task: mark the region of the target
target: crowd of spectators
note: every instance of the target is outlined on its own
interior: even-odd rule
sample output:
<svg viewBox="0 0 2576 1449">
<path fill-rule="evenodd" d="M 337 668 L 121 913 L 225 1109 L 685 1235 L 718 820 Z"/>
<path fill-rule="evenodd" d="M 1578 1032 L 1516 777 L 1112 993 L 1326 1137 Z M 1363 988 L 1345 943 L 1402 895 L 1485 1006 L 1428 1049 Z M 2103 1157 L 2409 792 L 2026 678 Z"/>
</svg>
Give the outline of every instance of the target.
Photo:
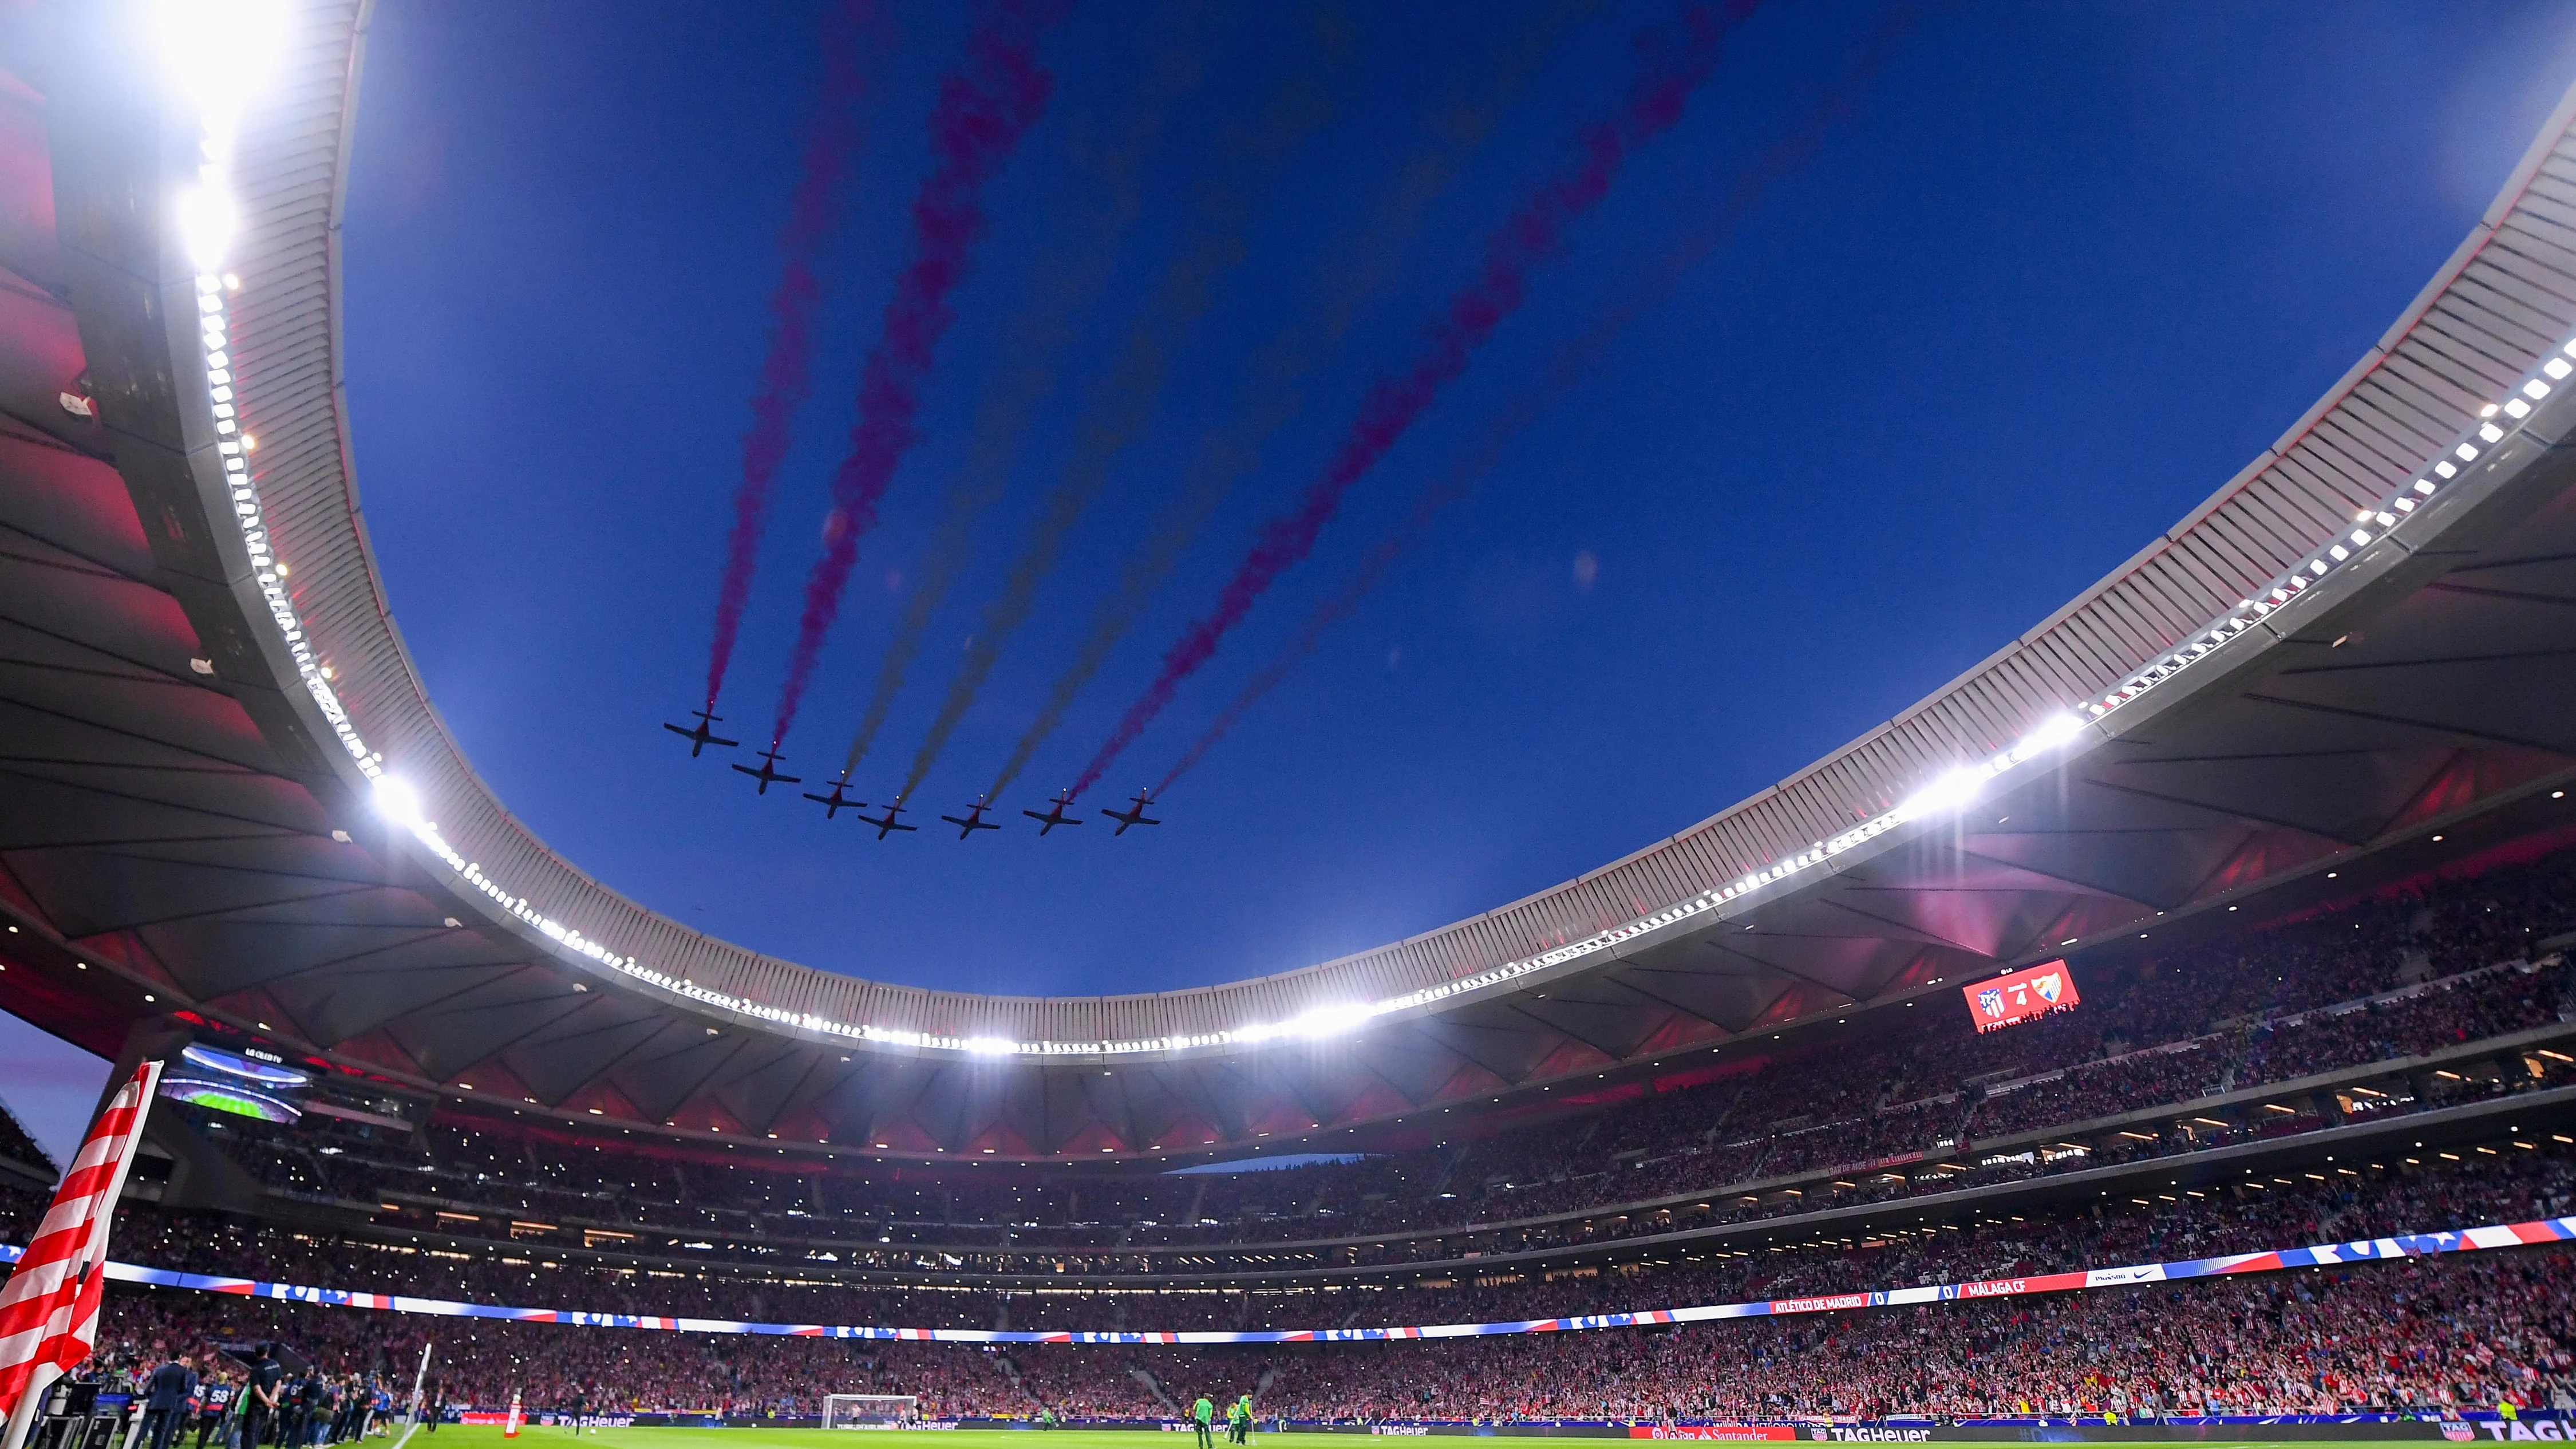
<svg viewBox="0 0 2576 1449">
<path fill-rule="evenodd" d="M 425 1154 L 383 1140 L 219 1122 L 228 1151 L 281 1190 L 309 1199 L 454 1204 L 463 1214 L 409 1210 L 438 1236 L 533 1241 L 496 1268 L 492 1246 L 442 1257 L 434 1237 L 417 1250 L 161 1213 L 128 1237 L 150 1261 L 293 1281 L 420 1276 L 419 1263 L 448 1263 L 522 1297 L 551 1278 L 572 1242 L 689 1264 L 718 1262 L 770 1272 L 895 1269 L 1132 1274 L 1171 1270 L 1169 1242 L 1198 1238 L 1246 1258 L 1286 1239 L 1341 1238 L 1268 1260 L 1303 1266 L 1452 1262 L 1870 1203 L 2329 1127 L 2351 1115 L 2409 1111 L 2576 1081 L 2576 1061 L 2552 1049 L 2469 1055 L 2484 1062 L 2333 1092 L 2244 1100 L 2247 1089 L 2342 1067 L 2411 1057 L 2557 1021 L 2567 1008 L 2568 966 L 2530 945 L 2564 925 L 2576 861 L 2556 858 L 2411 895 L 2371 899 L 2176 960 L 2152 960 L 2087 982 L 2083 1008 L 1986 1036 L 1941 1013 L 1876 1045 L 1720 1064 L 1718 1078 L 1552 1124 L 1434 1150 L 1270 1172 L 971 1183 L 914 1166 L 799 1175 L 719 1162 L 649 1159 L 442 1126 Z M 936 1294 L 914 1322 L 975 1326 L 981 1311 Z M 11 1237 L 22 1242 L 42 1199 L 0 1189 Z M 2234 1106 L 2160 1115 L 2139 1110 L 2233 1091 Z M 2121 1127 L 2048 1148 L 2045 1134 L 2109 1118 Z"/>
<path fill-rule="evenodd" d="M 2576 1266 L 2554 1251 L 2495 1262 L 2451 1261 L 1898 1309 L 1681 1327 L 1652 1334 L 1597 1333 L 1453 1340 L 1285 1355 L 1265 1410 L 1292 1419 L 1757 1419 L 1817 1416 L 2268 1413 L 2570 1405 Z"/>
<path fill-rule="evenodd" d="M 926 1251 L 1000 1269 L 1000 1255 L 1093 1254 L 1077 1271 L 1115 1271 L 1106 1255 L 1411 1236 L 1418 1241 L 1365 1244 L 1360 1262 L 1451 1257 L 1460 1234 L 1495 1230 L 1528 1247 L 1638 1231 L 1646 1221 L 1603 1222 L 1624 1205 L 1816 1174 L 1857 1173 L 2225 1092 L 2440 1050 L 2558 1021 L 2569 1006 L 2565 969 L 2501 970 L 2576 921 L 2576 854 L 2426 889 L 2364 900 L 2314 917 L 2087 977 L 2083 1007 L 2001 1032 L 1976 1035 L 1960 1012 L 1907 1012 L 1886 1039 L 1861 1048 L 1846 1040 L 1721 1060 L 1660 1092 L 1623 1084 L 1626 1099 L 1560 1109 L 1546 1120 L 1420 1151 L 1273 1171 L 1120 1177 L 998 1173 L 983 1181 L 933 1167 L 873 1164 L 821 1174 L 714 1161 L 631 1158 L 454 1124 L 437 1127 L 427 1151 L 235 1135 L 245 1161 L 280 1189 L 311 1197 L 453 1203 L 501 1234 L 511 1218 L 710 1239 L 721 1250 L 890 1266 Z M 2187 1132 L 2146 1125 L 2164 1151 L 2332 1122 L 2308 1102 L 2206 1116 Z M 2459 1096 L 2429 1079 L 2371 1098 L 2372 1110 L 2413 1110 Z M 2576 1064 L 2532 1056 L 2542 1079 Z M 1758 1216 L 1783 1207 L 1775 1201 L 1732 1210 Z M 2484 1090 L 2534 1085 L 2488 1076 Z"/>
<path fill-rule="evenodd" d="M 1224 1401 L 1249 1392 L 1265 1419 L 1773 1419 L 1813 1416 L 2266 1413 L 2574 1406 L 2576 1266 L 2560 1248 L 2050 1295 L 1644 1329 L 1358 1343 L 1241 1346 L 971 1345 L 814 1339 L 755 1339 L 524 1323 L 456 1322 L 169 1293 L 114 1292 L 103 1331 L 109 1344 L 157 1353 L 260 1336 L 290 1341 L 329 1373 L 408 1368 L 428 1341 L 440 1398 L 498 1408 L 515 1392 L 536 1409 L 580 1403 L 602 1412 L 667 1410 L 812 1415 L 828 1393 L 913 1394 L 930 1417 L 1168 1418 L 1199 1392 Z"/>
<path fill-rule="evenodd" d="M 2148 1156 L 2165 1156 L 2333 1126 L 2355 1115 L 2420 1110 L 2576 1081 L 2576 1063 L 2549 1051 L 2504 1053 L 2478 1073 L 2422 1072 L 2385 1090 L 2353 1084 L 2339 1094 L 2304 1093 L 2180 1115 L 2137 1115 L 2141 1103 L 2184 1101 L 2312 1071 L 2329 1050 L 2369 1063 L 2493 1037 L 2502 1022 L 2552 1021 L 2560 1009 L 2562 968 L 2528 974 L 2509 969 L 2398 1000 L 2261 1025 L 2230 1042 L 2206 1038 L 2081 1066 L 1979 1096 L 1975 1089 L 1843 1121 L 1800 1125 L 1694 1157 L 1708 1180 L 1705 1200 L 1583 1210 L 1349 1242 L 1328 1253 L 1304 1244 L 1302 1263 L 1364 1266 L 1542 1249 L 1804 1212 L 1822 1204 L 1884 1201 L 1920 1192 L 1947 1191 Z M 764 1219 L 742 1211 L 736 1230 L 669 1228 L 645 1245 L 769 1265 L 792 1261 L 884 1268 L 946 1264 L 986 1271 L 1152 1272 L 1163 1264 L 1141 1247 L 1069 1252 L 1044 1246 L 1067 1229 L 1007 1227 L 1002 1247 L 977 1244 L 971 1228 L 918 1225 L 899 1239 L 888 1223 L 851 1222 L 812 1208 L 790 1208 Z M 634 1219 L 552 1214 L 547 1204 L 494 1211 L 485 1195 L 452 1199 L 477 1214 L 433 1221 L 442 1233 L 507 1239 L 525 1234 L 520 1213 L 548 1212 L 554 1230 L 602 1243 L 587 1227 L 634 1234 Z M 1616 1202 L 1640 1191 L 1634 1168 L 1557 1182 L 1509 1199 L 1515 1212 L 1528 1213 L 1552 1199 Z M 2049 1147 L 2030 1137 L 2120 1115 L 2120 1129 Z M 830 1194 L 832 1186 L 806 1178 L 788 1182 L 805 1202 Z M 1233 1249 L 1249 1255 L 1264 1246 L 1257 1236 Z M 2019 1137 L 2019 1152 L 1995 1149 Z"/>
<path fill-rule="evenodd" d="M 787 1272 L 763 1279 L 675 1269 L 600 1269 L 558 1257 L 480 1257 L 131 1208 L 121 1215 L 113 1241 L 119 1259 L 291 1283 L 530 1307 L 757 1322 L 984 1329 L 1307 1329 L 1520 1320 L 2015 1276 L 2566 1215 L 2576 1194 L 2576 1145 L 2551 1134 L 2515 1132 L 2495 1144 L 2275 1172 L 2241 1171 L 2232 1182 L 2192 1179 L 2124 1198 L 1969 1212 L 1943 1222 L 1882 1223 L 1871 1233 L 1788 1220 L 1766 1241 L 1686 1249 L 1661 1263 L 1467 1275 L 1399 1284 L 1286 1285 L 1237 1290 L 1192 1288 L 1004 1290 L 939 1285 L 855 1286 Z"/>
<path fill-rule="evenodd" d="M 291 1283 L 595 1311 L 753 1321 L 1024 1329 L 1295 1329 L 1540 1318 L 2018 1275 L 2556 1215 L 2576 1191 L 2567 1145 L 2543 1133 L 2311 1172 L 2251 1172 L 2070 1211 L 1981 1212 L 1870 1237 L 1828 1236 L 1814 1211 L 2317 1129 L 2363 1113 L 2412 1111 L 2576 1081 L 2576 1061 L 2554 1050 L 2467 1051 L 2451 1064 L 2266 1097 L 2250 1088 L 2472 1044 L 2559 1021 L 2571 990 L 2566 963 L 2533 943 L 2568 930 L 2576 856 L 2366 902 L 2084 980 L 2084 1007 L 1984 1036 L 1954 1013 L 1906 1012 L 1885 1039 L 1726 1058 L 1682 1085 L 1429 1150 L 1265 1173 L 967 1181 L 932 1168 L 864 1165 L 823 1175 L 587 1151 L 448 1124 L 410 1145 L 325 1124 L 291 1133 L 227 1124 L 226 1151 L 280 1190 L 322 1201 L 420 1200 L 465 1211 L 418 1237 L 336 1231 L 127 1205 L 114 1252 L 128 1261 Z M 1457 1340 L 1415 1349 L 1063 1350 L 687 1336 L 350 1313 L 119 1289 L 116 1328 L 155 1345 L 266 1325 L 362 1369 L 431 1333 L 456 1396 L 484 1401 L 499 1385 L 627 1402 L 809 1413 L 819 1392 L 919 1393 L 930 1413 L 1143 1414 L 1200 1389 L 1254 1390 L 1289 1417 L 1957 1412 L 2021 1401 L 2177 1411 L 2200 1405 L 2471 1402 L 2492 1390 L 2558 1394 L 2565 1262 L 2524 1256 L 2513 1265 L 2445 1265 L 2256 1287 L 2178 1286 L 2169 1300 L 2106 1296 L 1655 1333 Z M 1408 1284 L 996 1292 L 940 1281 L 957 1270 L 1165 1272 L 1173 1246 L 1339 1243 L 1289 1261 L 1364 1265 L 1464 1258 L 1776 1217 L 1781 1233 L 1760 1246 L 1683 1247 L 1656 1264 L 1524 1272 L 1499 1264 Z M 9 1239 L 24 1242 L 43 1195 L 0 1186 Z M 915 1286 L 852 1286 L 832 1274 L 884 1265 L 919 1269 Z M 2192 1114 L 2140 1112 L 2224 1093 L 2248 1094 Z M 2474 1322 L 2490 1363 L 2441 1325 Z M 2118 1121 L 2050 1151 L 2051 1132 Z"/>
</svg>

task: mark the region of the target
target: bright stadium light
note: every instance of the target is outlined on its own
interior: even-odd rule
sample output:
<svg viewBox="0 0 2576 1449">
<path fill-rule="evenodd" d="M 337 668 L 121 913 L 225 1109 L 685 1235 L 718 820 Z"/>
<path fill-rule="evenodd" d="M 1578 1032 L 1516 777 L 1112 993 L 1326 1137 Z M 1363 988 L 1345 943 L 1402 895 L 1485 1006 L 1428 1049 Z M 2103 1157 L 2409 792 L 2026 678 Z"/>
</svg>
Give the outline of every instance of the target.
<svg viewBox="0 0 2576 1449">
<path fill-rule="evenodd" d="M 378 813 L 389 821 L 408 830 L 419 831 L 426 823 L 423 802 L 417 790 L 408 782 L 394 775 L 382 774 L 374 780 L 374 804 Z"/>
<path fill-rule="evenodd" d="M 228 115 L 262 83 L 283 42 L 287 15 L 285 0 L 162 0 L 153 21 L 164 62 L 177 85 L 206 112 Z"/>
<path fill-rule="evenodd" d="M 1370 1003 L 1339 1003 L 1309 1010 L 1290 1020 L 1282 1029 L 1284 1033 L 1309 1037 L 1324 1037 L 1349 1032 L 1363 1025 L 1377 1013 Z"/>
<path fill-rule="evenodd" d="M 193 267 L 200 273 L 214 271 L 224 260 L 238 224 L 231 198 L 212 186 L 204 186 L 183 193 L 173 207 L 183 246 Z"/>
<path fill-rule="evenodd" d="M 1897 812 L 1906 821 L 1959 812 L 1974 802 L 1980 793 L 1988 776 L 1987 772 L 1971 766 L 1961 766 L 1944 773 L 1900 805 Z"/>
<path fill-rule="evenodd" d="M 2060 713 L 2047 718 L 2025 741 L 2037 749 L 2055 748 L 2071 742 L 2084 728 L 2084 721 L 2072 713 Z"/>
</svg>

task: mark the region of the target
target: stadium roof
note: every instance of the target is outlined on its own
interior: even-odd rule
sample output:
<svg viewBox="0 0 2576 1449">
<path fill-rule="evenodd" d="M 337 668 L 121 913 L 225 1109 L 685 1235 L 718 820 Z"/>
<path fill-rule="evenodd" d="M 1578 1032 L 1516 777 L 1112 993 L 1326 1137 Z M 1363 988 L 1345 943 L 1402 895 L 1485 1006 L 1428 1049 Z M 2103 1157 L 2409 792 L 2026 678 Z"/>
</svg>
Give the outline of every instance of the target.
<svg viewBox="0 0 2576 1449">
<path fill-rule="evenodd" d="M 1100 1159 L 1206 1151 L 1356 1126 L 1680 1054 L 2138 933 L 2369 854 L 2555 827 L 2550 795 L 2576 770 L 2576 508 L 2567 490 L 2576 307 L 2576 94 L 2559 106 L 2476 230 L 2374 348 L 2271 448 L 2102 582 L 1932 696 L 1769 790 L 1582 878 L 1415 938 L 1286 974 L 1147 996 L 1037 999 L 936 992 L 818 971 L 709 938 L 607 889 L 546 847 L 483 785 L 441 722 L 405 652 L 365 538 L 337 318 L 339 213 L 364 42 L 364 4 L 300 0 L 280 37 L 214 36 L 184 95 L 136 28 L 92 12 L 53 68 L 54 92 L 7 99 L 0 344 L 0 630 L 0 897 L 30 941 L 0 977 L 0 999 L 112 1050 L 119 1023 L 175 1007 L 449 1097 L 619 1125 L 902 1152 Z M 198 176 L 206 98 L 255 68 L 230 161 Z M 1832 586 L 1901 588 L 1913 560 L 1890 559 Z"/>
</svg>

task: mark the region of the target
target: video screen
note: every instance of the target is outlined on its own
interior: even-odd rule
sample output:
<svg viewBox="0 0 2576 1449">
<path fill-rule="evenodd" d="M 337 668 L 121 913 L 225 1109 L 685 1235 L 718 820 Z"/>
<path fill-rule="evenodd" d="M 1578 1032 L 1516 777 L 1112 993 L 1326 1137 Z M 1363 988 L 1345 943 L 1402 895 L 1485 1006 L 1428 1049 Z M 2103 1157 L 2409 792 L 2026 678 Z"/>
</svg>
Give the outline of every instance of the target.
<svg viewBox="0 0 2576 1449">
<path fill-rule="evenodd" d="M 1962 987 L 1976 1030 L 1983 1034 L 2080 1004 L 2080 996 L 2066 963 L 2062 958 Z"/>
<path fill-rule="evenodd" d="M 165 1068 L 158 1095 L 186 1104 L 276 1123 L 294 1123 L 303 1115 L 297 1100 L 312 1080 L 305 1072 L 193 1043 L 182 1049 L 181 1061 Z"/>
</svg>

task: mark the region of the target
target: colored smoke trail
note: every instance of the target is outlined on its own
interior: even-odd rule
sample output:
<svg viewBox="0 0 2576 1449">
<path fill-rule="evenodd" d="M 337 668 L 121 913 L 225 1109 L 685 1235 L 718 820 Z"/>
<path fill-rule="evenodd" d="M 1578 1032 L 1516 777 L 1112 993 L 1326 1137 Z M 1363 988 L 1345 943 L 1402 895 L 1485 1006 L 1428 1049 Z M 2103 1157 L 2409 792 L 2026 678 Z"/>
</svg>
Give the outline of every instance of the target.
<svg viewBox="0 0 2576 1449">
<path fill-rule="evenodd" d="M 823 554 L 808 575 L 800 623 L 773 725 L 773 749 L 791 728 L 855 564 L 859 539 L 875 527 L 878 507 L 899 463 L 918 435 L 913 426 L 938 342 L 955 318 L 948 301 L 968 270 L 971 247 L 985 229 L 980 193 L 1045 109 L 1054 78 L 1035 61 L 1034 42 L 1065 10 L 1058 0 L 991 0 L 969 33 L 966 68 L 943 79 L 930 122 L 934 169 L 912 205 L 914 254 L 885 308 L 881 337 L 864 364 L 849 452 L 835 472 Z"/>
<path fill-rule="evenodd" d="M 794 416 L 810 392 L 814 323 L 823 291 L 815 270 L 837 220 L 836 197 L 861 134 L 857 107 L 867 88 L 858 63 L 859 35 L 871 10 L 866 0 L 846 0 L 826 18 L 822 36 L 823 86 L 820 104 L 801 158 L 801 169 L 778 245 L 783 259 L 781 277 L 769 301 L 773 331 L 752 402 L 753 424 L 742 440 L 741 470 L 719 593 L 706 685 L 706 708 L 711 714 L 722 691 L 749 596 L 777 474 L 790 446 Z"/>
<path fill-rule="evenodd" d="M 1848 70 L 1811 111 L 1799 129 L 1767 149 L 1738 176 L 1710 221 L 1693 231 L 1592 327 L 1559 345 L 1545 378 L 1515 395 L 1493 416 L 1477 444 L 1422 490 L 1402 523 L 1371 549 L 1338 593 L 1317 608 L 1275 658 L 1259 670 L 1149 793 L 1156 799 L 1190 770 L 1263 698 L 1318 648 L 1325 633 L 1351 616 L 1404 553 L 1421 541 L 1440 512 L 1463 497 L 1502 460 L 1518 435 L 1593 373 L 1613 342 L 1731 239 L 1774 184 L 1802 169 L 1822 146 L 1833 124 L 1849 114 L 1854 100 L 1917 17 L 1912 8 L 1898 8 L 1883 19 Z"/>
<path fill-rule="evenodd" d="M 1075 318 L 1089 309 L 1107 283 L 1123 239 L 1141 211 L 1141 174 L 1172 106 L 1204 78 L 1195 42 L 1161 56 L 1143 81 L 1141 101 L 1108 145 L 1097 150 L 1079 133 L 1072 147 L 1081 169 L 1072 190 L 1078 209 L 1052 236 L 1047 256 L 1032 269 L 1023 307 L 1004 355 L 1013 360 L 986 386 L 978 406 L 964 465 L 952 486 L 930 549 L 918 566 L 911 595 L 887 645 L 842 770 L 845 778 L 865 759 L 900 693 L 930 624 L 970 557 L 976 522 L 1007 490 L 1033 416 L 1058 386 L 1058 357 L 1073 340 Z"/>
<path fill-rule="evenodd" d="M 1127 337 L 1116 364 L 1093 388 L 1062 474 L 1048 495 L 1033 532 L 985 614 L 897 797 L 907 799 L 922 783 L 978 696 L 1008 643 L 1034 610 L 1040 588 L 1053 571 L 1080 518 L 1108 481 L 1116 459 L 1145 429 L 1168 374 L 1172 351 L 1214 304 L 1219 280 L 1246 261 L 1255 198 L 1339 106 L 1334 80 L 1351 59 L 1352 40 L 1334 31 L 1329 10 L 1319 71 L 1295 75 L 1263 107 L 1252 131 L 1227 148 L 1237 166 L 1201 190 L 1195 225 Z"/>
<path fill-rule="evenodd" d="M 1010 784 L 1061 724 L 1079 695 L 1142 615 L 1154 594 L 1240 479 L 1258 467 L 1264 445 L 1303 405 L 1297 386 L 1319 352 L 1345 335 L 1368 298 L 1385 285 L 1418 228 L 1424 208 L 1447 187 L 1468 158 L 1487 140 L 1507 107 L 1571 23 L 1596 8 L 1599 0 L 1564 0 L 1517 33 L 1516 43 L 1500 55 L 1484 94 L 1442 107 L 1425 120 L 1430 139 L 1397 172 L 1397 185 L 1368 224 L 1326 270 L 1317 305 L 1302 310 L 1263 348 L 1229 426 L 1202 436 L 1181 487 L 1151 534 L 1123 565 L 1118 587 L 1097 606 L 1092 628 L 988 789 L 988 800 Z"/>
<path fill-rule="evenodd" d="M 1351 486 L 1394 446 L 1524 299 L 1528 273 L 1557 249 L 1569 224 L 1601 200 L 1636 147 L 1678 124 L 1689 98 L 1714 72 L 1727 35 L 1755 10 L 1758 0 L 1727 0 L 1726 4 L 1696 3 L 1684 14 L 1682 44 L 1669 50 L 1635 86 L 1618 119 L 1590 127 L 1579 141 L 1584 159 L 1572 171 L 1546 184 L 1489 239 L 1485 264 L 1476 280 L 1453 296 L 1424 353 L 1406 373 L 1375 383 L 1361 401 L 1358 419 L 1294 511 L 1267 521 L 1210 613 L 1192 624 L 1166 654 L 1161 672 L 1125 715 L 1070 789 L 1075 797 L 1091 786 L 1206 661 L 1270 585 L 1307 555 Z"/>
</svg>

